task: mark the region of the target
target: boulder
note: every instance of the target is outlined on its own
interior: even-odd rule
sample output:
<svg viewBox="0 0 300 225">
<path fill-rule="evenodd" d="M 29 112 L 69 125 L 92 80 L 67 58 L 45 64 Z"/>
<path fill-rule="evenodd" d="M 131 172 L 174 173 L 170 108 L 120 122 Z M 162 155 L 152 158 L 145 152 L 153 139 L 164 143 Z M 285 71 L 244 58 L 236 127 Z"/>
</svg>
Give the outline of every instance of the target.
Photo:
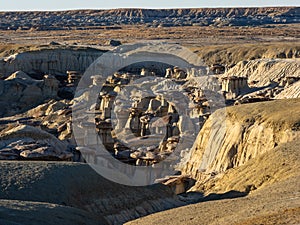
<svg viewBox="0 0 300 225">
<path fill-rule="evenodd" d="M 106 43 L 106 45 L 115 46 L 113 47 L 117 46 L 120 46 L 122 43 L 120 41 L 116 40 L 108 40 Z"/>
</svg>

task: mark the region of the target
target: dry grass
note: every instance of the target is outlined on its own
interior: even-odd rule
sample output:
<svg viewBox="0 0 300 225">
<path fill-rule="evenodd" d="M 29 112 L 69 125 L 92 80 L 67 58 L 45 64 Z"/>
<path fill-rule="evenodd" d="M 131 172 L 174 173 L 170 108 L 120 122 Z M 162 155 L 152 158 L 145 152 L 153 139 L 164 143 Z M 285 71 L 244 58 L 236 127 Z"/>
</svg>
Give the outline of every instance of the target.
<svg viewBox="0 0 300 225">
<path fill-rule="evenodd" d="M 273 41 L 286 41 L 288 40 L 293 41 L 299 39 L 299 33 L 300 29 L 298 24 L 291 24 L 289 25 L 275 25 L 274 28 L 254 27 L 199 27 L 195 26 L 181 27 L 167 27 L 151 28 L 143 26 L 133 26 L 131 25 L 121 26 L 121 29 L 114 30 L 108 29 L 100 29 L 60 31 L 0 31 L 0 43 L 34 44 L 46 44 L 53 40 L 64 43 L 73 44 L 74 42 L 87 45 L 95 45 L 104 44 L 107 39 L 120 39 L 123 43 L 147 40 L 163 40 L 173 42 L 177 42 L 183 45 L 194 47 L 198 47 L 216 44 L 221 46 L 225 43 L 257 43 Z"/>
</svg>

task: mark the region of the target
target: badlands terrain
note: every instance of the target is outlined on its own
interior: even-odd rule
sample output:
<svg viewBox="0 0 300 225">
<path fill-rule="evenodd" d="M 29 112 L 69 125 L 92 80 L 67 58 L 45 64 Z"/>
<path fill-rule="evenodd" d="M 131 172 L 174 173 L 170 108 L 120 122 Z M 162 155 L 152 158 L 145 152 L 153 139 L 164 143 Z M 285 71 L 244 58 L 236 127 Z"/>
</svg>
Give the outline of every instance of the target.
<svg viewBox="0 0 300 225">
<path fill-rule="evenodd" d="M 0 35 L 0 225 L 55 224 L 232 224 L 300 224 L 300 189 L 299 156 L 300 141 L 300 28 L 299 7 L 222 9 L 185 9 L 151 10 L 142 9 L 88 10 L 57 12 L 1 12 Z M 180 46 L 201 58 L 202 66 L 192 69 L 155 61 L 144 61 L 121 68 L 103 79 L 97 73 L 87 77 L 82 75 L 94 71 L 89 67 L 100 57 L 124 44 L 141 43 L 154 40 L 156 44 L 167 43 Z M 180 162 L 176 165 L 176 175 L 156 177 L 156 184 L 145 186 L 128 186 L 120 181 L 131 179 L 137 168 L 151 167 L 156 174 L 162 172 L 158 165 L 162 162 L 171 167 L 173 160 Z M 100 141 L 106 149 L 107 154 L 128 167 L 125 175 L 116 172 L 116 163 L 103 164 L 107 155 L 96 152 Z M 102 177 L 89 166 L 87 162 L 114 176 L 114 182 Z M 97 90 L 97 100 L 87 108 L 82 107 L 91 99 L 89 90 Z M 186 119 L 180 112 L 182 104 L 180 95 L 186 98 L 188 114 Z M 140 84 L 140 95 L 133 91 L 140 77 L 148 81 Z M 164 98 L 163 93 L 170 93 L 175 97 L 173 101 Z M 140 179 L 146 182 L 153 177 L 147 174 Z M 90 138 L 95 132 L 99 138 Z M 182 55 L 179 48 L 175 55 Z M 117 124 L 113 124 L 115 112 Z"/>
</svg>

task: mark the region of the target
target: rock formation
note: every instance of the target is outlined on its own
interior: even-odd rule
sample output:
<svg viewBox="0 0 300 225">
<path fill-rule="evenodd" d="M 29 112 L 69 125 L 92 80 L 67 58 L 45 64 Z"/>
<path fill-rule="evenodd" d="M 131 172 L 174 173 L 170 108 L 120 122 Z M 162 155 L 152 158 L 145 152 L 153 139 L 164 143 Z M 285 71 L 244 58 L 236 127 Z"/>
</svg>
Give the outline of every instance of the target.
<svg viewBox="0 0 300 225">
<path fill-rule="evenodd" d="M 0 112 L 0 116 L 8 116 L 23 112 L 42 103 L 48 99 L 56 98 L 58 93 L 59 85 L 58 80 L 54 77 L 50 75 L 45 75 L 42 80 L 36 80 L 30 77 L 22 71 L 18 71 L 10 76 L 6 79 L 0 81 L 0 85 L 1 89 L 0 94 L 0 104 L 6 107 L 1 108 Z"/>
<path fill-rule="evenodd" d="M 7 129 L 1 132 L 0 141 L 0 159 L 4 159 L 13 160 L 17 159 L 36 160 L 71 160 L 73 156 L 71 152 L 67 152 L 68 148 L 67 144 L 62 142 L 49 133 L 33 127 L 26 125 L 19 125 L 19 126 Z"/>
<path fill-rule="evenodd" d="M 300 77 L 300 65 L 299 60 L 295 59 L 256 59 L 258 60 L 244 61 L 239 63 L 231 69 L 226 72 L 222 77 L 238 76 L 239 77 L 247 77 L 249 83 L 253 82 L 255 87 L 263 87 L 269 85 L 271 81 L 279 83 L 283 79 L 290 76 L 296 77 Z"/>
<path fill-rule="evenodd" d="M 298 98 L 300 98 L 300 81 L 296 82 L 292 84 L 286 88 L 277 95 L 276 94 L 275 99 Z"/>
<path fill-rule="evenodd" d="M 238 167 L 244 164 L 251 159 L 272 150 L 276 146 L 299 138 L 299 98 L 292 100 L 279 100 L 272 102 L 258 103 L 240 106 L 230 107 L 225 110 L 216 111 L 208 120 L 204 125 L 200 132 L 194 145 L 183 172 L 198 180 L 202 180 L 215 174 L 222 173 L 232 168 Z M 223 115 L 226 111 L 226 119 L 224 120 Z"/>
<path fill-rule="evenodd" d="M 96 59 L 102 55 L 104 51 L 99 50 L 91 48 L 79 47 L 65 46 L 40 46 L 40 48 L 36 50 L 31 50 L 23 52 L 17 52 L 4 58 L 0 60 L 0 77 L 8 77 L 13 73 L 20 70 L 28 74 L 32 74 L 36 76 L 40 76 L 45 74 L 60 75 L 66 76 L 67 71 L 77 71 L 84 72 Z"/>
</svg>

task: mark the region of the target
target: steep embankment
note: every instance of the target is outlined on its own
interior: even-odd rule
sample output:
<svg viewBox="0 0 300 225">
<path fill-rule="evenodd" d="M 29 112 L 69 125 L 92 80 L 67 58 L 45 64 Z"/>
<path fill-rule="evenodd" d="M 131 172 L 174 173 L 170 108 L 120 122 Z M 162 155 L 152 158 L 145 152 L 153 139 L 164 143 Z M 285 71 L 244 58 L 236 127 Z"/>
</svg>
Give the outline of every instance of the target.
<svg viewBox="0 0 300 225">
<path fill-rule="evenodd" d="M 38 215 L 43 215 L 44 208 L 52 207 L 53 211 L 49 210 L 49 213 L 55 212 L 55 209 L 59 208 L 66 211 L 67 215 L 57 214 L 54 221 L 47 221 L 48 217 L 40 218 L 40 222 L 34 224 L 56 224 L 57 218 L 60 217 L 64 220 L 64 224 L 70 224 L 72 221 L 68 213 L 75 214 L 77 209 L 78 215 L 82 215 L 86 214 L 90 220 L 94 217 L 95 224 L 114 224 L 121 224 L 127 221 L 156 212 L 172 208 L 182 204 L 165 185 L 155 185 L 147 187 L 134 187 L 126 186 L 111 182 L 103 178 L 99 175 L 86 164 L 59 163 L 43 162 L 12 162 L 6 161 L 0 163 L 1 170 L 0 177 L 0 208 L 1 212 L 17 207 L 21 210 L 15 211 L 17 216 L 24 214 L 22 208 L 26 205 L 31 206 L 26 210 L 37 210 Z M 4 214 L 0 213 L 0 221 L 4 219 L 14 222 L 19 222 L 18 217 L 8 217 Z M 22 224 L 33 224 L 31 220 L 26 220 L 28 213 Z M 17 200 L 10 203 L 2 200 Z M 39 202 L 48 203 L 42 206 Z M 62 207 L 68 206 L 73 208 Z"/>
<path fill-rule="evenodd" d="M 226 117 L 224 121 L 224 110 L 220 110 L 213 114 L 205 124 L 198 136 L 192 150 L 190 159 L 182 172 L 190 175 L 199 181 L 207 180 L 211 176 L 245 164 L 247 161 L 271 150 L 279 144 L 291 141 L 299 138 L 300 110 L 300 99 L 293 99 L 291 100 L 278 100 L 270 102 L 256 103 L 231 107 L 226 109 Z"/>
<path fill-rule="evenodd" d="M 211 65 L 215 63 L 225 64 L 230 65 L 236 64 L 242 61 L 247 61 L 255 59 L 274 59 L 279 58 L 283 59 L 288 58 L 300 58 L 300 43 L 296 43 L 290 42 L 284 43 L 267 43 L 253 44 L 225 45 L 209 46 L 193 48 L 191 49 L 195 52 L 203 59 L 206 64 Z"/>
<path fill-rule="evenodd" d="M 91 48 L 66 46 L 61 45 L 57 46 L 34 46 L 31 48 L 23 48 L 11 49 L 12 55 L 7 56 L 4 58 L 0 59 L 0 77 L 7 77 L 13 73 L 17 71 L 22 71 L 28 74 L 39 75 L 47 74 L 58 75 L 65 75 L 67 70 L 72 70 L 84 72 L 96 59 L 102 55 L 104 51 Z M 1 55 L 6 55 L 9 51 L 4 51 Z"/>
<path fill-rule="evenodd" d="M 256 86 L 260 87 L 265 86 L 270 84 L 270 81 L 279 82 L 284 78 L 289 77 L 300 77 L 300 59 L 256 59 L 258 60 L 243 61 L 239 62 L 236 66 L 229 70 L 223 75 L 224 77 L 229 76 L 233 76 L 248 77 L 248 82 L 256 82 Z"/>
<path fill-rule="evenodd" d="M 300 81 L 294 83 L 293 84 L 285 89 L 279 94 L 276 97 L 275 95 L 275 99 L 279 99 L 294 98 L 300 98 Z"/>
</svg>

